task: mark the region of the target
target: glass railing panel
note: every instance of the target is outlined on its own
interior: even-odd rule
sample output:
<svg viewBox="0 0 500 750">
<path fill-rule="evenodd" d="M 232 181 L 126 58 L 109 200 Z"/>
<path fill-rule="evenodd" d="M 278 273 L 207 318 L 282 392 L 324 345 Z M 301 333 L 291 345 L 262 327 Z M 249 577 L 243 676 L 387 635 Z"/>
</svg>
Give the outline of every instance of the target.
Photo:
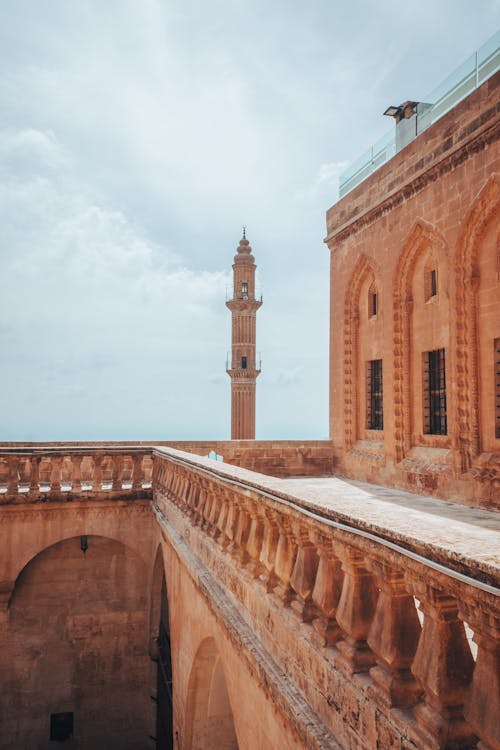
<svg viewBox="0 0 500 750">
<path fill-rule="evenodd" d="M 429 109 L 419 112 L 417 120 L 417 135 L 442 117 L 480 85 L 500 69 L 500 32 L 497 32 L 475 53 L 466 60 L 422 101 L 432 105 Z M 374 171 L 395 155 L 396 151 L 395 129 L 378 141 L 340 175 L 339 195 L 342 197 L 359 184 Z"/>
<path fill-rule="evenodd" d="M 499 31 L 479 49 L 477 55 L 478 77 L 478 86 L 490 77 L 500 69 L 500 31 Z"/>
<path fill-rule="evenodd" d="M 475 53 L 461 65 L 425 98 L 425 102 L 432 104 L 432 109 L 427 111 L 422 119 L 426 125 L 436 121 L 476 88 L 476 53 Z M 418 132 L 421 132 L 422 128 L 418 126 Z"/>
</svg>

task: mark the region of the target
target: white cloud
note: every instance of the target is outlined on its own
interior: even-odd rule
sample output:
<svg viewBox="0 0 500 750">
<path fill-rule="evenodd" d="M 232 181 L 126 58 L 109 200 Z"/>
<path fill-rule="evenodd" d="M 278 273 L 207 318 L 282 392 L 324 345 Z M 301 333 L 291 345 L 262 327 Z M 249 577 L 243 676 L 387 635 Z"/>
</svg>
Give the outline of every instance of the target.
<svg viewBox="0 0 500 750">
<path fill-rule="evenodd" d="M 468 0 L 352 2 L 345 4 L 217 0 L 207 5 L 194 0 L 91 0 L 80 2 L 24 0 L 4 7 L 0 35 L 2 130 L 0 136 L 0 268 L 3 283 L 0 304 L 2 359 L 0 399 L 4 436 L 71 437 L 227 437 L 229 426 L 229 382 L 223 370 L 229 339 L 229 314 L 223 303 L 241 225 L 246 223 L 266 293 L 258 319 L 258 349 L 263 349 L 264 371 L 258 382 L 258 435 L 308 437 L 327 432 L 328 304 L 328 255 L 322 243 L 325 211 L 335 200 L 339 172 L 388 128 L 381 114 L 386 104 L 426 92 L 486 38 L 497 22 L 497 3 L 484 4 L 481 14 Z M 80 389 L 70 407 L 71 388 Z"/>
</svg>

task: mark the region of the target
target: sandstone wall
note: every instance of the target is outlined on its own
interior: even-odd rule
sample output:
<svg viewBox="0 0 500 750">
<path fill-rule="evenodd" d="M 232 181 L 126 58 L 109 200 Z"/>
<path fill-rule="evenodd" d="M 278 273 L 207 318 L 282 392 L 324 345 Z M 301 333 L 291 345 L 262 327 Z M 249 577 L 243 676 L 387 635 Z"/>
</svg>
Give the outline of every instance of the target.
<svg viewBox="0 0 500 750">
<path fill-rule="evenodd" d="M 500 506 L 500 402 L 495 343 L 500 337 L 500 273 L 498 228 L 500 211 L 499 104 L 500 74 L 495 75 L 327 211 L 327 243 L 331 253 L 331 287 L 330 436 L 339 459 L 338 472 L 348 476 L 435 494 L 465 503 Z M 424 352 L 445 349 L 447 434 L 430 434 L 425 422 Z M 383 360 L 383 429 L 369 429 L 367 418 L 367 361 Z M 431 268 L 437 273 L 437 294 L 429 295 L 427 284 Z M 370 289 L 379 297 L 375 316 L 370 308 Z"/>
</svg>

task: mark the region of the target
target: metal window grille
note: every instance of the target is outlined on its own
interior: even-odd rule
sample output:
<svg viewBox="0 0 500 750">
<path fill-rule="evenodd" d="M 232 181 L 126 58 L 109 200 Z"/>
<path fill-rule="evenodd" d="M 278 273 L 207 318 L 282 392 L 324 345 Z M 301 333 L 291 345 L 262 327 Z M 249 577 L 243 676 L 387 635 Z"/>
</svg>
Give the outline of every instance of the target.
<svg viewBox="0 0 500 750">
<path fill-rule="evenodd" d="M 443 435 L 447 434 L 446 376 L 445 369 L 445 349 L 439 349 L 433 351 L 425 352 L 423 357 L 424 371 L 423 387 L 424 427 L 424 433 L 428 434 Z"/>
<path fill-rule="evenodd" d="M 382 359 L 372 360 L 367 362 L 367 429 L 378 430 L 383 430 L 383 391 L 382 368 Z"/>
<path fill-rule="evenodd" d="M 495 383 L 495 437 L 500 439 L 500 338 L 494 341 L 494 361 Z"/>
<path fill-rule="evenodd" d="M 242 282 L 242 286 L 241 290 L 243 294 L 247 294 L 248 292 L 248 282 Z"/>
</svg>

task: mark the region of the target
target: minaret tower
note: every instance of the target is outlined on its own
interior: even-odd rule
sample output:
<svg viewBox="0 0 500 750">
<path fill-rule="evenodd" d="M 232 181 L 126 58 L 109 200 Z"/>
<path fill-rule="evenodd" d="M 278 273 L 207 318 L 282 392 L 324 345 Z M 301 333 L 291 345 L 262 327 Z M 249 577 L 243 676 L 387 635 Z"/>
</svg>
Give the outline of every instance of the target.
<svg viewBox="0 0 500 750">
<path fill-rule="evenodd" d="M 233 271 L 233 298 L 225 302 L 232 315 L 232 341 L 231 360 L 227 365 L 227 372 L 231 379 L 231 439 L 255 439 L 255 412 L 256 380 L 261 370 L 257 369 L 256 354 L 256 313 L 263 301 L 255 299 L 255 273 L 256 267 L 244 226 L 243 235 L 234 258 Z"/>
</svg>

